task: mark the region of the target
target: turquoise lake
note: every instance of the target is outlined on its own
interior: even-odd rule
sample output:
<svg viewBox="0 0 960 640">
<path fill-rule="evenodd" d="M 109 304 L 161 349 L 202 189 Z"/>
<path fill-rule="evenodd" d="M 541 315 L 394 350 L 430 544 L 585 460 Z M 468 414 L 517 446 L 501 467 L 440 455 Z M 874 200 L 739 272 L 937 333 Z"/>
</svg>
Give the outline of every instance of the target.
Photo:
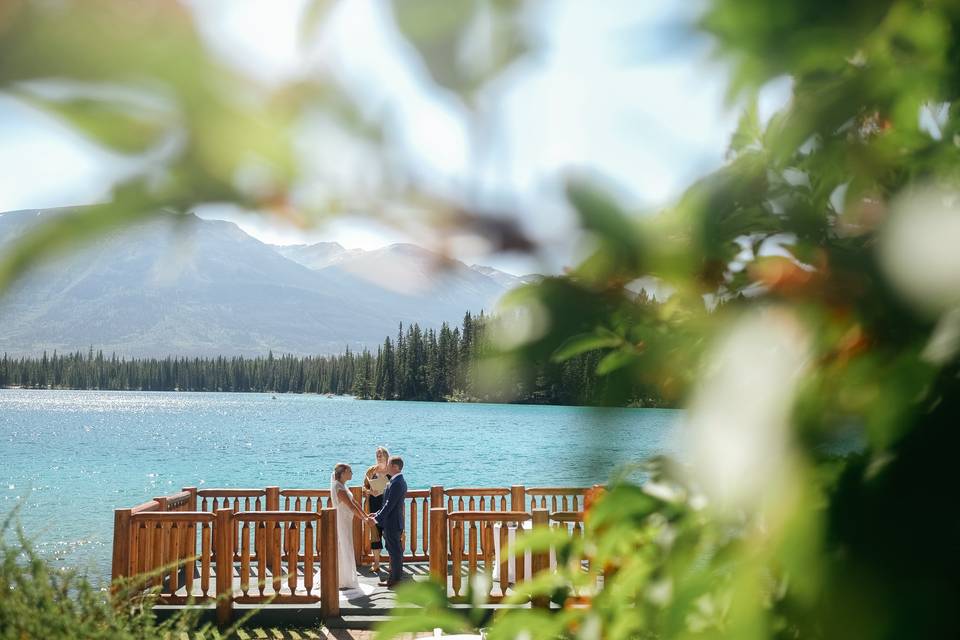
<svg viewBox="0 0 960 640">
<path fill-rule="evenodd" d="M 413 488 L 444 486 L 582 486 L 605 481 L 618 466 L 675 450 L 672 434 L 680 412 L 655 409 L 597 409 L 549 406 L 361 401 L 312 395 L 14 390 L 0 390 L 0 436 L 4 445 L 0 473 L 0 514 L 21 505 L 20 521 L 40 552 L 60 565 L 81 568 L 97 581 L 109 578 L 113 511 L 184 487 L 328 487 L 331 469 L 336 462 L 350 462 L 356 473 L 372 463 L 375 446 L 382 444 L 405 458 L 407 483 Z"/>
</svg>

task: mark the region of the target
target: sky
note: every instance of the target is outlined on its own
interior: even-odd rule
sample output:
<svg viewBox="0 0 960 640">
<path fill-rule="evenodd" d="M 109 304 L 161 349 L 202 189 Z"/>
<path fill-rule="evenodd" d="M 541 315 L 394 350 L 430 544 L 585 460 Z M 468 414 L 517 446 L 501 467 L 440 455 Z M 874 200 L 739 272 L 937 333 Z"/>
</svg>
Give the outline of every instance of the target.
<svg viewBox="0 0 960 640">
<path fill-rule="evenodd" d="M 552 1 L 539 3 L 524 17 L 539 44 L 535 54 L 520 59 L 482 89 L 476 101 L 490 132 L 479 149 L 471 145 L 469 112 L 459 97 L 436 88 L 416 53 L 396 30 L 384 2 L 369 0 L 340 2 L 311 47 L 299 47 L 297 34 L 305 0 L 195 0 L 190 2 L 208 46 L 234 67 L 269 85 L 315 73 L 330 74 L 369 114 L 389 114 L 395 123 L 391 142 L 420 179 L 440 191 L 469 189 L 490 203 L 505 203 L 507 210 L 524 212 L 520 223 L 548 248 L 538 260 L 515 256 L 486 256 L 484 245 L 453 243 L 453 254 L 467 262 L 483 262 L 514 273 L 558 271 L 576 260 L 580 244 L 571 213 L 561 198 L 563 180 L 570 175 L 590 175 L 639 211 L 652 211 L 676 197 L 695 178 L 721 165 L 739 110 L 725 103 L 725 68 L 709 59 L 709 42 L 685 35 L 676 25 L 694 15 L 697 2 L 658 3 L 608 0 L 604 2 Z M 81 204 L 102 200 L 112 181 L 132 170 L 131 162 L 92 145 L 51 118 L 0 94 L 0 211 Z M 334 240 L 349 248 L 373 249 L 395 241 L 430 242 L 362 219 L 343 219 L 310 233 L 266 223 L 264 219 L 220 206 L 200 209 L 200 215 L 230 219 L 263 241 L 282 244 Z M 336 157 L 308 157 L 323 179 L 350 180 L 369 159 L 364 149 L 345 149 Z M 774 86 L 765 102 L 782 102 L 785 88 Z"/>
</svg>

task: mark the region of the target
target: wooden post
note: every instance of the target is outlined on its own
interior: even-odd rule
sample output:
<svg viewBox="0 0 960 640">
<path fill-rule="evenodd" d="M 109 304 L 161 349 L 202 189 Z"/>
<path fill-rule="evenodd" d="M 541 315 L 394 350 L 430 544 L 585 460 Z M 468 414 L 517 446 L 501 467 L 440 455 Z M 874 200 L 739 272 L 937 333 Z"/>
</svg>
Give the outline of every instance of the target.
<svg viewBox="0 0 960 640">
<path fill-rule="evenodd" d="M 526 510 L 525 495 L 525 486 L 521 485 L 511 485 L 511 510 L 525 512 Z"/>
<path fill-rule="evenodd" d="M 267 486 L 265 489 L 265 511 L 280 511 L 280 486 Z M 266 538 L 264 549 L 266 554 L 264 558 L 265 562 L 269 562 L 274 556 L 274 548 L 275 544 L 269 523 L 265 531 L 268 534 Z"/>
<path fill-rule="evenodd" d="M 266 511 L 276 511 L 280 510 L 280 490 L 279 486 L 269 486 L 265 488 L 266 494 Z"/>
<path fill-rule="evenodd" d="M 186 545 L 182 548 L 185 558 L 196 558 L 197 555 L 196 550 L 196 526 L 192 525 L 186 528 L 185 535 L 185 541 Z M 198 502 L 197 487 L 183 487 L 182 490 L 188 492 L 190 496 L 187 502 L 185 511 L 197 511 Z M 187 564 L 187 572 L 191 575 L 194 567 L 195 559 Z"/>
<path fill-rule="evenodd" d="M 430 547 L 429 551 L 430 563 L 430 574 L 433 579 L 443 586 L 446 593 L 448 568 L 447 543 L 447 510 L 442 504 L 442 497 L 438 507 L 431 507 L 430 512 Z"/>
<path fill-rule="evenodd" d="M 214 533 L 215 537 L 216 569 L 216 584 L 217 602 L 216 607 L 218 624 L 222 627 L 230 623 L 232 616 L 233 594 L 232 580 L 233 576 L 232 509 L 227 508 L 217 509 Z"/>
<path fill-rule="evenodd" d="M 197 487 L 183 487 L 182 491 L 188 492 L 190 495 L 189 499 L 188 499 L 186 511 L 197 511 Z"/>
<path fill-rule="evenodd" d="M 532 554 L 531 560 L 532 578 L 536 578 L 541 572 L 549 570 L 549 549 L 545 551 L 539 551 Z M 533 509 L 532 514 L 532 526 L 534 531 L 540 530 L 549 527 L 549 512 L 545 509 Z M 533 607 L 544 608 L 549 608 L 549 599 L 543 596 L 539 596 L 532 599 L 531 603 Z"/>
<path fill-rule="evenodd" d="M 320 513 L 320 614 L 325 618 L 340 616 L 338 573 L 337 550 L 337 514 L 335 508 L 323 508 Z"/>
<path fill-rule="evenodd" d="M 153 500 L 157 502 L 158 506 L 156 510 L 160 512 L 167 512 L 167 496 L 154 497 Z"/>
<path fill-rule="evenodd" d="M 606 490 L 604 485 L 598 484 L 594 484 L 585 494 L 583 502 L 583 511 L 589 511 L 595 502 L 602 497 Z"/>
<path fill-rule="evenodd" d="M 425 504 L 425 510 L 429 510 L 436 508 L 445 507 L 444 492 L 443 486 L 433 485 L 430 490 L 429 505 Z M 432 526 L 431 524 L 430 533 L 425 539 L 424 551 L 429 557 L 433 537 Z"/>
<path fill-rule="evenodd" d="M 363 552 L 364 528 L 364 524 L 362 520 L 356 518 L 352 518 L 353 524 L 353 537 L 355 560 L 358 567 L 362 565 L 365 558 Z M 362 490 L 359 486 L 349 488 L 356 504 L 360 505 L 362 510 L 363 501 Z"/>
<path fill-rule="evenodd" d="M 112 564 L 112 581 L 131 576 L 130 560 L 132 532 L 131 521 L 132 509 L 115 509 Z"/>
</svg>

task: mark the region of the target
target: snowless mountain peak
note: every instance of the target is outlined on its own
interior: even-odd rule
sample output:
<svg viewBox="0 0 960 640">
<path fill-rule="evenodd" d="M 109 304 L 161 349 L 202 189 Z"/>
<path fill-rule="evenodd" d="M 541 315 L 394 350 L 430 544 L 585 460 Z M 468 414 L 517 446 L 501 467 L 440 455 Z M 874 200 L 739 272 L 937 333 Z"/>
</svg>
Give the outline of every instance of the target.
<svg viewBox="0 0 960 640">
<path fill-rule="evenodd" d="M 16 355 L 95 348 L 128 356 L 207 355 L 307 354 L 338 353 L 345 348 L 374 347 L 395 332 L 398 322 L 436 328 L 444 322 L 459 323 L 465 312 L 490 311 L 512 282 L 493 273 L 487 274 L 413 244 L 403 243 L 372 251 L 347 249 L 335 242 L 273 247 L 253 238 L 232 223 L 192 217 L 186 225 L 183 218 L 163 217 L 100 238 L 89 246 L 33 270 L 0 300 L 0 352 Z M 0 214 L 0 250 L 47 215 L 59 215 L 61 211 L 28 211 Z"/>
</svg>

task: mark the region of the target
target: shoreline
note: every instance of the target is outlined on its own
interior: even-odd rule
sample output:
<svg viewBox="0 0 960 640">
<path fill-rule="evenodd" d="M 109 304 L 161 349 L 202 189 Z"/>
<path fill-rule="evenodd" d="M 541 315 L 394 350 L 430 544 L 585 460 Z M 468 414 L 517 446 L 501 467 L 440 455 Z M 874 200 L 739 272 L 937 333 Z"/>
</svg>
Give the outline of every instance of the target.
<svg viewBox="0 0 960 640">
<path fill-rule="evenodd" d="M 285 392 L 275 391 L 200 390 L 162 389 L 116 389 L 57 387 L 30 387 L 14 385 L 1 385 L 0 390 L 39 391 L 77 391 L 135 393 L 206 393 L 217 394 L 222 393 L 271 395 L 275 398 L 280 395 L 303 396 L 314 396 L 361 401 L 406 402 L 437 404 L 487 404 L 511 406 L 548 406 L 605 409 L 653 409 L 676 410 L 683 409 L 679 406 L 649 405 L 632 404 L 616 405 L 563 404 L 557 403 L 520 401 L 514 402 L 501 402 L 479 399 L 462 400 L 456 399 L 447 399 L 439 400 L 394 398 L 390 399 L 364 398 L 349 394 L 341 394 L 289 391 Z"/>
</svg>

